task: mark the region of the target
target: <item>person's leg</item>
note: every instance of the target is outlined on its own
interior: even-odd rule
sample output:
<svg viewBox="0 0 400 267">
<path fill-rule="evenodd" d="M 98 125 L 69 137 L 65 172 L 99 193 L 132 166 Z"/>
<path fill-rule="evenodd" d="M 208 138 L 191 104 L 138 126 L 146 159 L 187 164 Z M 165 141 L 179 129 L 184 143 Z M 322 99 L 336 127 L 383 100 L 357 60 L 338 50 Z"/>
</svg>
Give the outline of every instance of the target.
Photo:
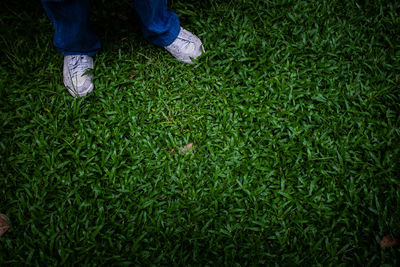
<svg viewBox="0 0 400 267">
<path fill-rule="evenodd" d="M 97 36 L 92 29 L 89 22 L 89 14 L 90 0 L 41 0 L 44 8 L 55 29 L 54 45 L 64 56 L 71 55 L 83 55 L 94 56 L 100 49 L 100 42 Z"/>
<path fill-rule="evenodd" d="M 93 60 L 92 56 L 96 54 L 100 48 L 100 42 L 98 38 L 91 28 L 89 21 L 89 10 L 90 0 L 41 0 L 44 8 L 55 29 L 55 34 L 53 42 L 56 47 L 64 57 L 63 74 L 64 84 L 72 96 L 77 97 L 82 97 L 93 91 L 94 87 L 92 80 L 93 78 L 93 73 L 85 74 L 89 69 L 93 69 Z"/>
<path fill-rule="evenodd" d="M 133 5 L 141 21 L 142 27 L 142 31 L 145 38 L 154 44 L 160 46 L 167 46 L 171 44 L 177 37 L 180 31 L 180 27 L 179 20 L 177 14 L 167 8 L 167 0 L 132 0 Z"/>
<path fill-rule="evenodd" d="M 201 41 L 198 37 L 180 26 L 178 16 L 172 11 L 167 9 L 167 0 L 131 0 L 142 23 L 142 30 L 144 37 L 154 44 L 162 46 L 177 59 L 182 62 L 193 64 L 192 59 L 198 58 L 204 51 L 204 49 Z"/>
</svg>

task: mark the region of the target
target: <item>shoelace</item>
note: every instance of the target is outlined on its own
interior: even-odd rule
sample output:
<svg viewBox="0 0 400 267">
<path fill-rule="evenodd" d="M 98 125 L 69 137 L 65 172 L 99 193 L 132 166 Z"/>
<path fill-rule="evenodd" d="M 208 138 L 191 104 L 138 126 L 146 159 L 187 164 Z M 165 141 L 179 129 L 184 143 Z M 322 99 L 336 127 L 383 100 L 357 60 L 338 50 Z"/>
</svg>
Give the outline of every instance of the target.
<svg viewBox="0 0 400 267">
<path fill-rule="evenodd" d="M 71 56 L 70 60 L 68 64 L 71 77 L 72 76 L 74 76 L 79 73 L 81 75 L 87 71 L 89 67 L 89 63 L 86 57 L 81 55 L 77 55 L 75 56 Z"/>
<path fill-rule="evenodd" d="M 177 38 L 178 42 L 175 41 L 173 44 L 178 50 L 187 49 L 190 47 L 192 51 L 194 48 L 195 50 L 194 45 L 194 41 L 186 36 L 178 36 Z"/>
<path fill-rule="evenodd" d="M 190 36 L 188 32 L 181 28 L 181 30 L 179 34 L 176 39 L 176 41 L 172 43 L 172 46 L 176 47 L 179 51 L 180 50 L 183 48 L 187 48 L 190 46 L 195 44 L 195 41 L 192 36 Z"/>
<path fill-rule="evenodd" d="M 181 47 L 185 47 L 186 48 L 195 43 L 191 40 L 183 38 L 179 38 L 179 36 L 178 39 L 181 39 L 179 40 L 183 41 L 184 45 Z"/>
</svg>

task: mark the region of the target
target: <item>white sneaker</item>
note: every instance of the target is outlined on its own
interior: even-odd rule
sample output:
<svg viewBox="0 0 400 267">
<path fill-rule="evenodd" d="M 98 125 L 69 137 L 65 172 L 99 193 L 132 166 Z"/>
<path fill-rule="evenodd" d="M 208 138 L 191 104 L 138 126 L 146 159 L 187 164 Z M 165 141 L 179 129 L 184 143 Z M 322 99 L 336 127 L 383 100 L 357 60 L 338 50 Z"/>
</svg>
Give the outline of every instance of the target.
<svg viewBox="0 0 400 267">
<path fill-rule="evenodd" d="M 201 41 L 197 36 L 186 30 L 181 27 L 180 31 L 178 36 L 173 43 L 169 45 L 164 47 L 168 51 L 177 59 L 182 62 L 190 64 L 195 64 L 190 58 L 196 59 L 204 52 L 204 48 Z"/>
<path fill-rule="evenodd" d="M 89 56 L 85 55 L 71 55 L 64 57 L 64 66 L 63 68 L 64 84 L 67 88 L 70 94 L 75 97 L 82 97 L 93 91 L 94 87 L 92 82 L 93 74 L 91 73 L 85 75 L 83 74 L 93 68 L 93 58 Z"/>
</svg>

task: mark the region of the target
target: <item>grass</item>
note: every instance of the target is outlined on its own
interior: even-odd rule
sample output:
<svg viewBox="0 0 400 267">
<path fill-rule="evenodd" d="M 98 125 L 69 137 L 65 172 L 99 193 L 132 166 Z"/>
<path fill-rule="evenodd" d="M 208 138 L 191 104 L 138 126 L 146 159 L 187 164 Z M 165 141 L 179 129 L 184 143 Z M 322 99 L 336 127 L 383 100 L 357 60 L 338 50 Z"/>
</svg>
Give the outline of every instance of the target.
<svg viewBox="0 0 400 267">
<path fill-rule="evenodd" d="M 396 1 L 304 1 L 284 0 L 262 1 L 174 1 L 168 2 L 180 17 L 183 26 L 199 35 L 208 51 L 195 66 L 188 66 L 175 61 L 167 52 L 148 43 L 141 37 L 136 18 L 127 0 L 110 4 L 94 2 L 92 20 L 103 43 L 103 51 L 95 59 L 95 93 L 84 99 L 73 99 L 62 85 L 62 58 L 52 46 L 53 28 L 38 3 L 2 2 L 0 26 L 1 31 L 0 100 L 1 119 L 0 158 L 0 212 L 8 216 L 11 228 L 0 240 L 0 265 L 263 265 L 400 265 L 400 248 L 379 249 L 380 238 L 387 234 L 400 234 L 400 3 Z M 167 152 L 192 142 L 194 146 L 187 154 Z"/>
</svg>

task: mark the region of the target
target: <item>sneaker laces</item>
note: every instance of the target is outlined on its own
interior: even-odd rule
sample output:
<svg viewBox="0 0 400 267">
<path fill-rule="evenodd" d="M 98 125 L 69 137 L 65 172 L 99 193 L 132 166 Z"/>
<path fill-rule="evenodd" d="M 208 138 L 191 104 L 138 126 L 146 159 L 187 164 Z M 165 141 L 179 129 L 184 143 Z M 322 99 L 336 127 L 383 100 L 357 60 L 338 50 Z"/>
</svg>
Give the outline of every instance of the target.
<svg viewBox="0 0 400 267">
<path fill-rule="evenodd" d="M 167 46 L 167 48 L 171 47 L 175 47 L 179 50 L 185 50 L 190 49 L 192 52 L 195 48 L 195 38 L 194 38 L 184 29 L 182 27 L 175 41 L 169 46 Z"/>
<path fill-rule="evenodd" d="M 178 36 L 172 45 L 173 46 L 175 46 L 178 50 L 179 51 L 185 51 L 188 53 L 190 53 L 195 50 L 195 45 L 194 41 L 188 38 Z"/>
<path fill-rule="evenodd" d="M 184 38 L 179 37 L 176 39 L 178 39 L 185 44 L 180 47 L 182 48 L 189 49 L 189 47 L 192 51 L 193 50 L 195 49 L 194 42 L 192 40 Z"/>
<path fill-rule="evenodd" d="M 71 76 L 74 76 L 79 73 L 82 76 L 89 68 L 89 62 L 86 56 L 80 55 L 73 55 L 68 63 L 68 67 Z"/>
</svg>

